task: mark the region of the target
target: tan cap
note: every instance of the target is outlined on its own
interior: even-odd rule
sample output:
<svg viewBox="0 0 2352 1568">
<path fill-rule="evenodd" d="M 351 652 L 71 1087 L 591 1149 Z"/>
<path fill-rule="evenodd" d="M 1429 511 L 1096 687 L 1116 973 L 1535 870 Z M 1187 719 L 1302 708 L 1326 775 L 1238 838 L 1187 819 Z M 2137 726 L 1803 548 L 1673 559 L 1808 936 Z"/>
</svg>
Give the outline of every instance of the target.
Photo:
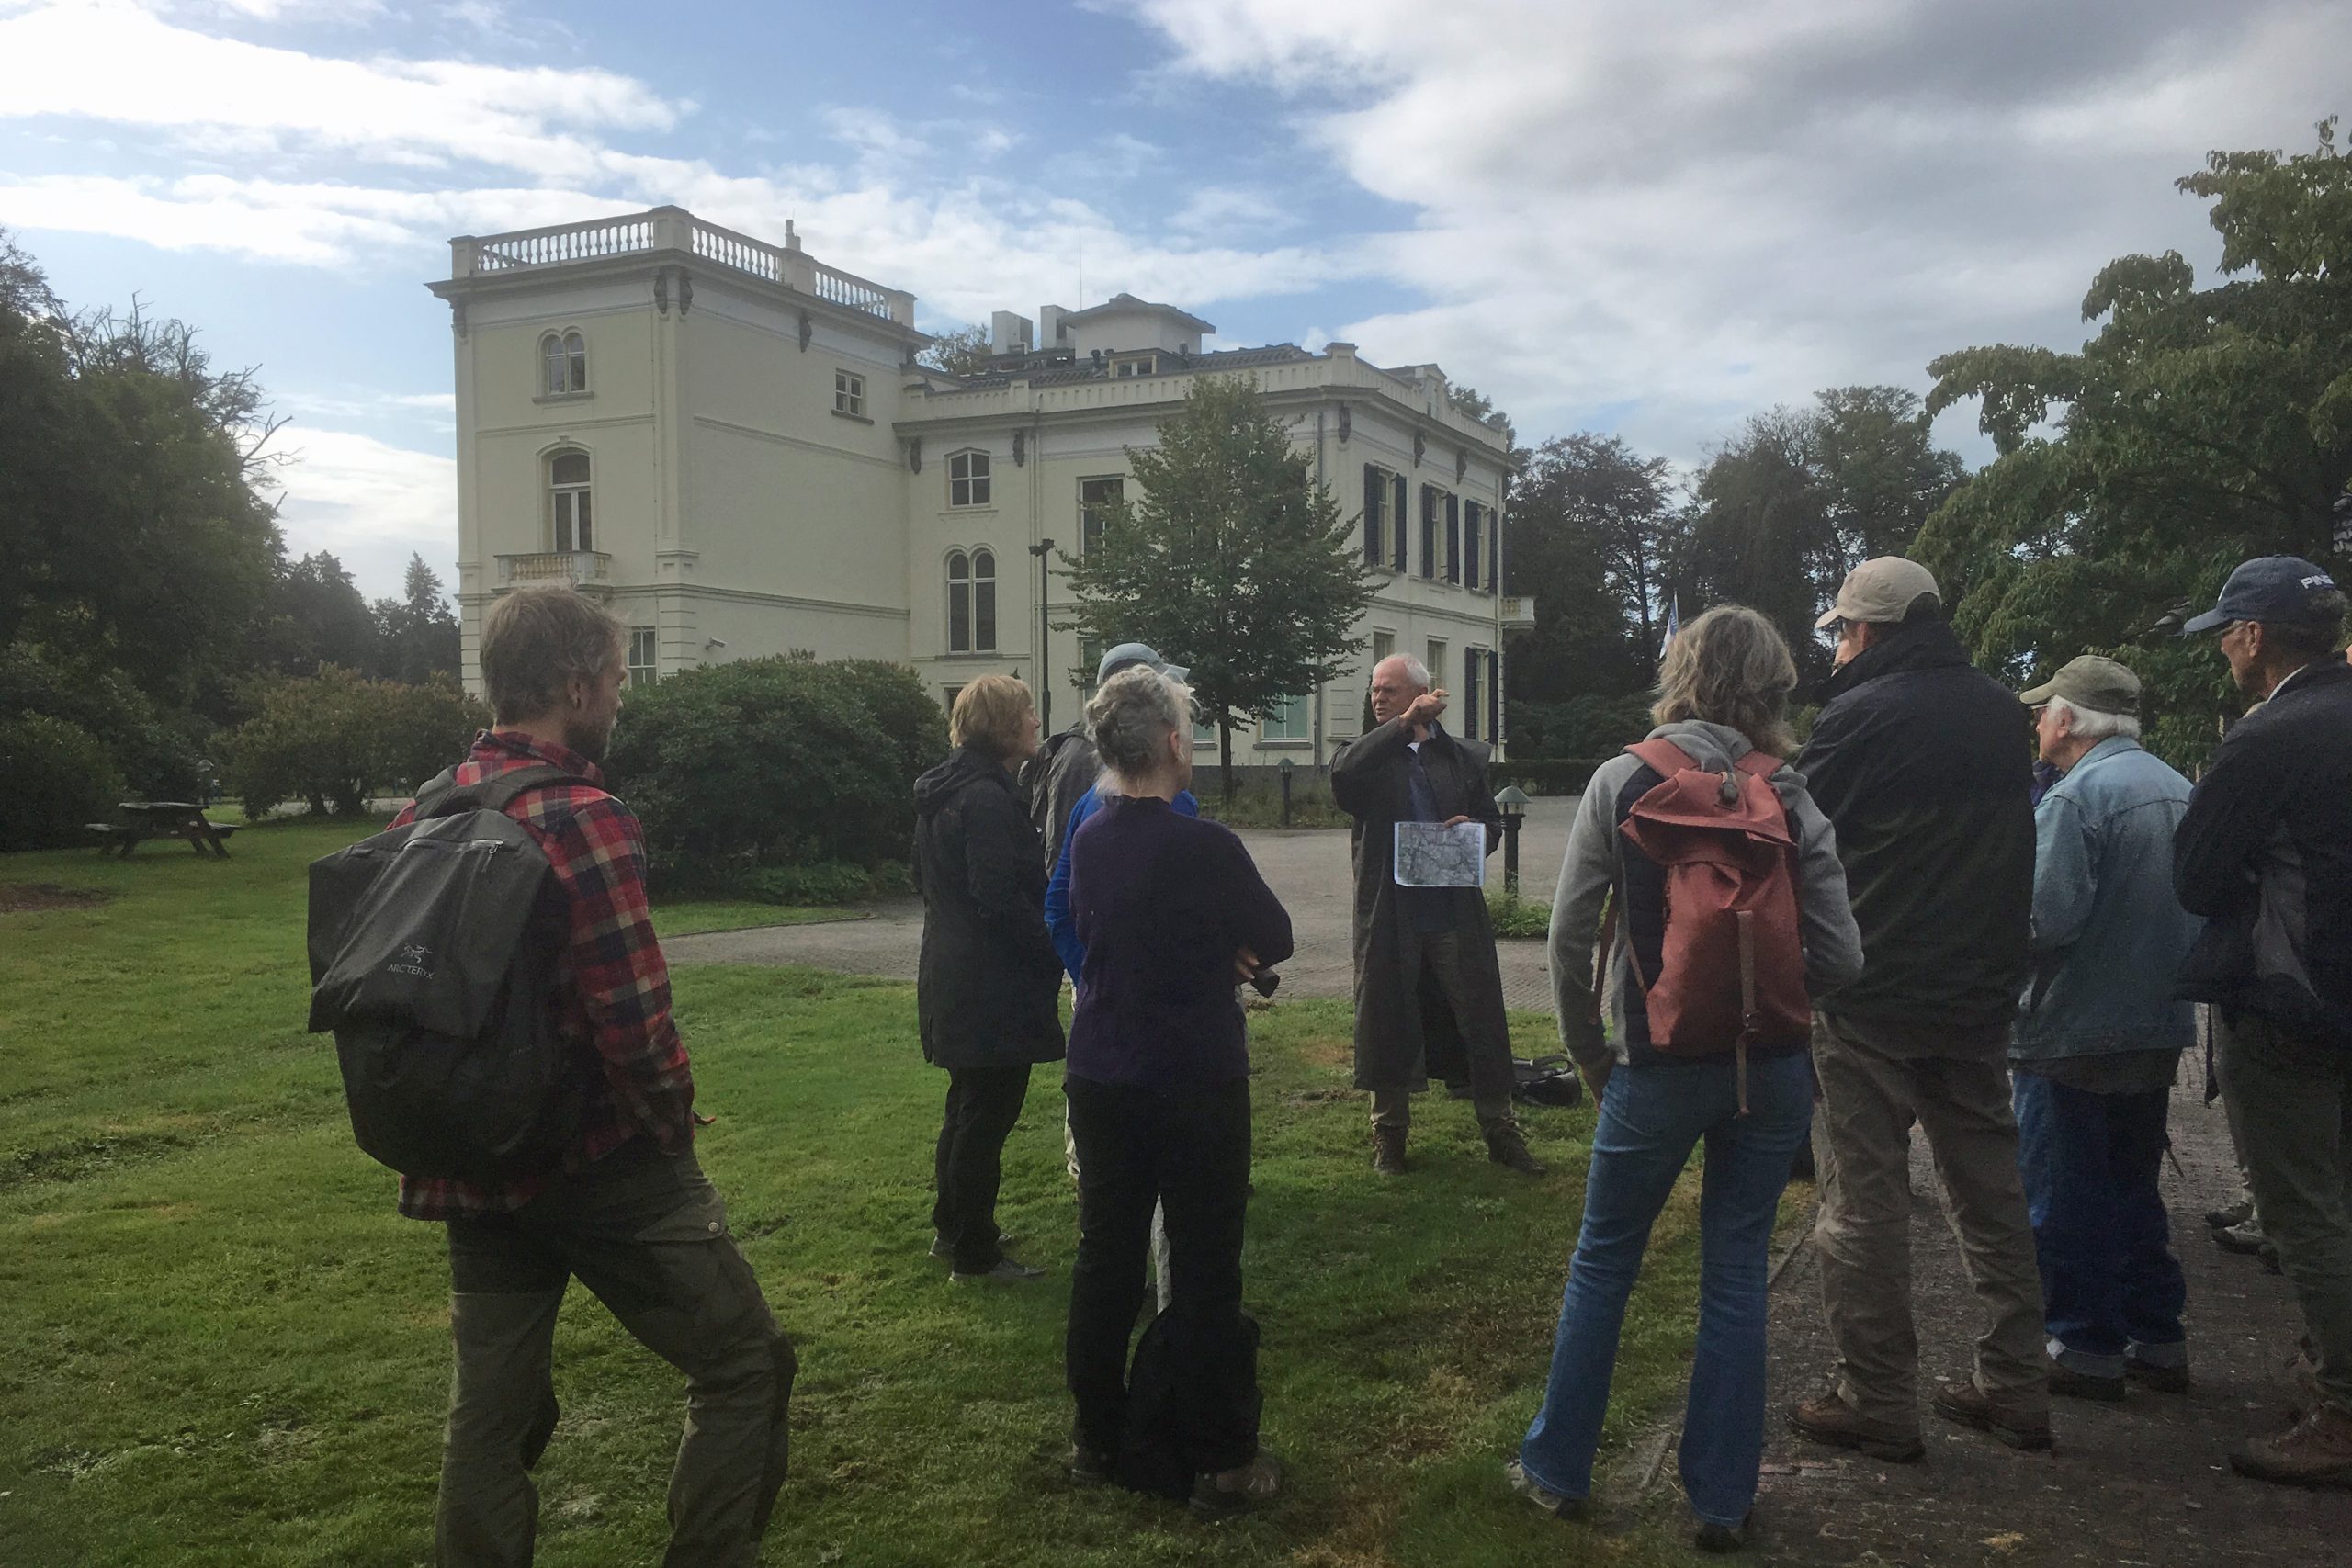
<svg viewBox="0 0 2352 1568">
<path fill-rule="evenodd" d="M 2125 665 L 2103 656 L 2083 655 L 2065 664 L 2046 683 L 2020 694 L 2022 703 L 2037 707 L 2054 698 L 2064 699 L 2070 706 L 2086 712 L 2137 716 L 2142 685 L 2137 676 Z"/>
<path fill-rule="evenodd" d="M 1927 569 L 1904 558 L 1891 556 L 1871 558 L 1853 570 L 1845 579 L 1833 606 L 1816 620 L 1816 629 L 1826 630 L 1838 621 L 1885 624 L 1902 622 L 1914 601 L 1923 594 L 1941 595 L 1936 581 Z"/>
</svg>

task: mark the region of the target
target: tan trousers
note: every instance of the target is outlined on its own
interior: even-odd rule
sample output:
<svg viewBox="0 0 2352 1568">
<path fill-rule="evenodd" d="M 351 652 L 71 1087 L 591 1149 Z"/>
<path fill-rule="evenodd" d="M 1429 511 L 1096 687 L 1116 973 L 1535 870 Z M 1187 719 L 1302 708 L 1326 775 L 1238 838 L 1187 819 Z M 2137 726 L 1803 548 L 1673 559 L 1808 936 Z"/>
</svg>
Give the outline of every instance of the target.
<svg viewBox="0 0 2352 1568">
<path fill-rule="evenodd" d="M 2004 1053 L 1982 1041 L 1965 1042 L 1966 1055 L 1935 1055 L 1893 1045 L 1853 1021 L 1816 1016 L 1813 1048 L 1821 1097 L 1813 1132 L 1820 1204 L 1815 1236 L 1820 1257 L 1825 1314 L 1838 1358 L 1837 1392 L 1866 1419 L 1907 1428 L 1917 1427 L 1917 1342 L 1910 1302 L 1910 1133 L 1915 1123 L 1925 1133 L 1983 1325 L 1975 1339 L 1974 1382 L 2006 1408 L 2028 1416 L 2046 1415 L 2048 1399 L 2042 1296 L 2018 1162 L 2018 1141 Z"/>
</svg>

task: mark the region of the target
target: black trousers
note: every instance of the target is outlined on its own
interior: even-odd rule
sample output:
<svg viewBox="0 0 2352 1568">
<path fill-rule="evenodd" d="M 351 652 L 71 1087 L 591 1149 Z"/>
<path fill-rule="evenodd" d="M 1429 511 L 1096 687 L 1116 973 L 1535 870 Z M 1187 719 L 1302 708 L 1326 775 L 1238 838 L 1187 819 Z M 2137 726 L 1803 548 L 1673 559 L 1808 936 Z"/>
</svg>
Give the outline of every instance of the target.
<svg viewBox="0 0 2352 1568">
<path fill-rule="evenodd" d="M 797 1365 L 727 1225 L 725 1206 L 689 1150 L 665 1156 L 642 1138 L 555 1185 L 514 1213 L 448 1222 L 456 1363 L 436 1518 L 435 1562 L 446 1568 L 521 1568 L 532 1562 L 538 1498 L 530 1476 L 559 1419 L 550 1366 L 558 1310 L 571 1278 L 579 1278 L 638 1340 L 687 1375 L 689 1409 L 668 1493 L 671 1538 L 663 1563 L 751 1567 L 786 1470 L 788 1404 Z"/>
<path fill-rule="evenodd" d="M 964 1272 L 986 1272 L 1002 1259 L 995 1206 L 1000 1189 L 1001 1152 L 1024 1102 L 1032 1066 L 1024 1061 L 1009 1066 L 950 1070 L 942 1126 L 935 1150 L 935 1197 L 933 1225 L 952 1247 L 954 1269 Z"/>
<path fill-rule="evenodd" d="M 1173 1281 L 1172 1303 L 1156 1327 L 1173 1375 L 1147 1441 L 1173 1450 L 1190 1473 L 1232 1469 L 1257 1454 L 1261 1401 L 1256 1374 L 1256 1330 L 1241 1310 L 1241 1258 L 1250 1164 L 1250 1106 L 1247 1080 L 1195 1090 L 1152 1090 L 1070 1078 L 1065 1083 L 1079 1161 L 1080 1241 L 1073 1270 L 1066 1340 L 1066 1376 L 1076 1404 L 1075 1439 L 1098 1454 L 1133 1451 L 1138 1436 L 1128 1430 L 1132 1402 L 1144 1393 L 1127 1386 L 1128 1342 L 1147 1291 L 1146 1264 L 1154 1203 L 1163 1205 Z"/>
</svg>

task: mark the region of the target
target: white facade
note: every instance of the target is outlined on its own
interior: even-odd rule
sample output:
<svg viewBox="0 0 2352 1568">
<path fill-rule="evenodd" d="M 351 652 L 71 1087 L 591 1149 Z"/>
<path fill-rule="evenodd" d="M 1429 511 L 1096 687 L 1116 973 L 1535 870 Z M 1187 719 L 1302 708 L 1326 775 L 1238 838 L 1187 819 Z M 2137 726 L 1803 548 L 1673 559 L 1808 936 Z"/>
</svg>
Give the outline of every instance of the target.
<svg viewBox="0 0 2352 1568">
<path fill-rule="evenodd" d="M 430 286 L 453 307 L 458 436 L 459 599 L 468 683 L 479 688 L 478 636 L 483 608 L 503 590 L 531 581 L 567 581 L 603 595 L 631 627 L 632 675 L 654 679 L 713 661 L 807 649 L 823 658 L 869 657 L 910 665 L 942 703 L 978 673 L 1012 672 L 1041 690 L 1056 728 L 1075 720 L 1092 660 L 1072 632 L 1040 628 L 1038 544 L 1081 549 L 1085 504 L 1128 477 L 1127 449 L 1150 446 L 1199 374 L 1250 373 L 1378 561 L 1359 669 L 1236 739 L 1238 762 L 1321 761 L 1357 730 L 1371 661 L 1393 650 L 1419 655 L 1453 696 L 1452 728 L 1495 739 L 1503 630 L 1532 614 L 1496 594 L 1506 443 L 1499 433 L 1452 408 L 1435 366 L 1382 371 L 1340 343 L 1315 355 L 1292 348 L 1204 352 L 1207 321 L 1125 295 L 1090 310 L 997 316 L 989 370 L 964 379 L 917 367 L 912 297 L 813 263 L 792 233 L 776 248 L 666 209 L 589 223 L 453 242 L 453 276 Z M 1051 562 L 1046 618 L 1064 621 L 1072 605 L 1058 561 Z M 1400 542 L 1393 516 L 1400 491 L 1409 515 Z"/>
</svg>

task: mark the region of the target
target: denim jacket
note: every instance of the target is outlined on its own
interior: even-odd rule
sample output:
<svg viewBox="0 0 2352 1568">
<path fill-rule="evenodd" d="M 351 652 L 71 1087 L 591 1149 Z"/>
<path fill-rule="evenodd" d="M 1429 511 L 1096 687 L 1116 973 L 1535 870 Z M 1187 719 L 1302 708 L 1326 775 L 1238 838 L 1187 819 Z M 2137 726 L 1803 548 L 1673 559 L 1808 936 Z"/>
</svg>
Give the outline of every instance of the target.
<svg viewBox="0 0 2352 1568">
<path fill-rule="evenodd" d="M 2172 839 L 2191 795 L 2189 782 L 2131 739 L 2113 736 L 2097 744 L 2045 794 L 2036 809 L 2037 843 L 2031 937 L 2036 974 L 2023 1003 L 2010 1055 L 2026 1061 L 2189 1045 L 2195 1037 L 2192 1008 L 2173 998 L 2177 975 L 2199 925 L 2179 905 L 2171 885 Z"/>
</svg>

